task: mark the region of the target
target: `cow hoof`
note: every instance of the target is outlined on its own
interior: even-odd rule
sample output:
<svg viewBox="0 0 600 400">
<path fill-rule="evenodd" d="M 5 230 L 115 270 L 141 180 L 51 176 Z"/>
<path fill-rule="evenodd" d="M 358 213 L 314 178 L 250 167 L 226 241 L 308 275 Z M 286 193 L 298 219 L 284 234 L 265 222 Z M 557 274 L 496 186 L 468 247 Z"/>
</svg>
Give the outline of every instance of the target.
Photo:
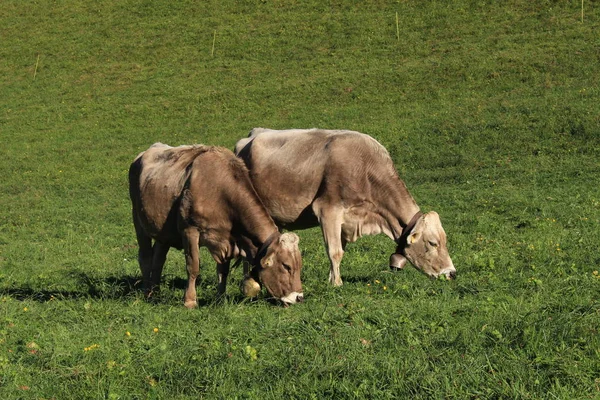
<svg viewBox="0 0 600 400">
<path fill-rule="evenodd" d="M 184 303 L 185 307 L 189 309 L 193 309 L 198 307 L 198 305 L 197 301 L 193 300 L 191 301 L 185 301 Z"/>
</svg>

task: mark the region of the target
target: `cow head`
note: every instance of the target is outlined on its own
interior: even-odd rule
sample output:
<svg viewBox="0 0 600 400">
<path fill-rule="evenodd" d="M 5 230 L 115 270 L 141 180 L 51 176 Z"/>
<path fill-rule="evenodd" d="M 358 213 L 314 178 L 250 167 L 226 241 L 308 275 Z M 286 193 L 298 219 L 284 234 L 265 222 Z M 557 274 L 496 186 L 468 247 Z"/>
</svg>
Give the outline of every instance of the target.
<svg viewBox="0 0 600 400">
<path fill-rule="evenodd" d="M 434 211 L 424 214 L 418 214 L 415 216 L 416 220 L 412 221 L 407 226 L 408 231 L 404 232 L 398 242 L 398 246 L 395 254 L 390 257 L 390 268 L 395 269 L 402 269 L 408 259 L 417 269 L 429 276 L 435 278 L 444 274 L 447 278 L 452 279 L 456 277 L 456 270 L 450 257 L 448 252 L 445 232 L 443 228 L 438 214 Z"/>
<path fill-rule="evenodd" d="M 300 274 L 301 276 L 302 261 L 298 245 L 299 239 L 297 235 L 293 233 L 284 233 L 276 237 L 268 246 L 263 256 L 259 253 L 260 258 L 251 272 L 251 277 L 245 279 L 242 290 L 245 295 L 252 297 L 259 293 L 260 287 L 256 287 L 260 284 L 265 286 L 270 295 L 287 305 L 303 301 L 303 295 Z"/>
</svg>

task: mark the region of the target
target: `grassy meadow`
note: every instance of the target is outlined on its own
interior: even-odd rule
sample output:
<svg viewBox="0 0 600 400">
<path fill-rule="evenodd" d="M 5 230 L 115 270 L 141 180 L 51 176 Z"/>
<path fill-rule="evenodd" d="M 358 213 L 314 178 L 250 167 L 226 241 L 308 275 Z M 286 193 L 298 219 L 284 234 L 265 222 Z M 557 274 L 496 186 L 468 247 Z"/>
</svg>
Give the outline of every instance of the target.
<svg viewBox="0 0 600 400">
<path fill-rule="evenodd" d="M 431 1 L 298 1 L 294 0 L 194 1 L 134 0 L 89 2 L 78 0 L 2 0 L 0 7 L 0 399 L 442 399 L 600 399 L 600 2 L 587 0 Z M 200 143 L 229 147 L 256 126 L 275 128 L 345 128 L 369 133 L 388 148 L 400 174 L 422 210 L 440 213 L 458 275 L 456 281 L 430 280 L 411 267 L 395 274 L 386 265 L 395 244 L 384 236 L 366 237 L 348 246 L 341 270 L 345 285 L 337 289 L 327 284 L 329 264 L 318 228 L 298 232 L 304 260 L 303 279 L 306 302 L 288 308 L 242 299 L 238 286 L 243 272 L 233 270 L 225 301 L 215 302 L 215 264 L 203 249 L 198 310 L 187 310 L 182 305 L 185 271 L 183 254 L 171 250 L 164 272 L 162 293 L 154 302 L 146 302 L 140 291 L 136 241 L 130 215 L 126 173 L 132 158 L 158 140 L 172 145 Z"/>
</svg>

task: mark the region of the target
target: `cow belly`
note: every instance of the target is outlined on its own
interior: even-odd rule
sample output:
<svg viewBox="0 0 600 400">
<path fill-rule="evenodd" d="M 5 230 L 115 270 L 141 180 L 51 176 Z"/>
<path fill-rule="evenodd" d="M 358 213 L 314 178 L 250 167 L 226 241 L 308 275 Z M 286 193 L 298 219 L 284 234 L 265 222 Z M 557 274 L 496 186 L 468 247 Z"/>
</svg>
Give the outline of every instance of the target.
<svg viewBox="0 0 600 400">
<path fill-rule="evenodd" d="M 380 219 L 376 215 L 369 213 L 365 213 L 362 209 L 361 212 L 357 212 L 356 208 L 352 208 L 344 213 L 342 228 L 342 235 L 345 241 L 350 242 L 354 242 L 359 238 L 366 235 L 376 235 L 382 233 L 386 234 L 389 238 L 394 238 L 391 232 L 383 221 L 377 221 Z"/>
<path fill-rule="evenodd" d="M 320 177 L 305 173 L 307 169 L 302 163 L 290 165 L 285 154 L 275 151 L 251 172 L 251 180 L 259 196 L 273 219 L 281 225 L 296 223 L 306 225 L 315 224 L 310 205 L 315 198 L 321 181 Z"/>
<path fill-rule="evenodd" d="M 173 208 L 166 217 L 162 215 L 158 218 L 153 219 L 146 214 L 144 209 L 135 212 L 135 217 L 146 235 L 154 240 L 174 248 L 181 249 L 182 247 L 182 238 L 177 226 L 177 208 Z"/>
<path fill-rule="evenodd" d="M 178 232 L 176 235 L 171 234 L 167 235 L 164 236 L 160 235 L 156 237 L 156 241 L 160 242 L 169 246 L 170 247 L 180 250 L 183 249 L 183 245 L 181 236 Z"/>
<path fill-rule="evenodd" d="M 285 228 L 289 230 L 299 230 L 311 228 L 319 226 L 319 222 L 312 209 L 312 204 L 304 209 L 301 213 L 293 218 L 279 218 L 276 216 L 272 216 L 278 226 Z"/>
<path fill-rule="evenodd" d="M 162 229 L 155 231 L 151 233 L 152 238 L 157 241 L 164 244 L 177 249 L 183 249 L 183 243 L 181 234 L 178 229 L 176 221 L 168 219 L 166 223 L 162 227 Z"/>
<path fill-rule="evenodd" d="M 297 197 L 287 196 L 283 193 L 273 193 L 273 191 L 266 192 L 257 187 L 257 191 L 269 213 L 278 225 L 285 226 L 296 223 L 305 223 L 312 220 L 317 221 L 310 206 L 311 200 L 296 196 Z"/>
</svg>

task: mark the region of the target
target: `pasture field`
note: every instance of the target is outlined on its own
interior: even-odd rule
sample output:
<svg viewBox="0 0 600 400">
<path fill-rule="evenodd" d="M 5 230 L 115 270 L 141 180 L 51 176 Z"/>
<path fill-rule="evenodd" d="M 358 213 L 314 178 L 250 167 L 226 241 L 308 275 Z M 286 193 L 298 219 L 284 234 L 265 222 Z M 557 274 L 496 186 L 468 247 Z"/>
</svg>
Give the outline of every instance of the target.
<svg viewBox="0 0 600 400">
<path fill-rule="evenodd" d="M 0 399 L 444 399 L 598 399 L 600 395 L 600 2 L 587 0 L 433 1 L 267 0 L 163 1 L 2 0 L 0 10 Z M 395 274 L 386 265 L 395 244 L 384 236 L 366 237 L 348 246 L 342 265 L 343 287 L 328 286 L 328 265 L 319 229 L 300 231 L 305 303 L 287 308 L 241 298 L 238 286 L 243 272 L 233 270 L 225 301 L 215 302 L 215 264 L 203 249 L 198 310 L 186 310 L 182 304 L 185 271 L 182 253 L 169 253 L 161 294 L 153 303 L 143 300 L 127 186 L 127 169 L 135 156 L 157 140 L 173 145 L 199 143 L 231 147 L 254 126 L 277 128 L 345 128 L 369 133 L 388 148 L 398 170 L 422 210 L 440 213 L 458 275 L 456 281 L 429 280 L 412 267 Z"/>
</svg>

